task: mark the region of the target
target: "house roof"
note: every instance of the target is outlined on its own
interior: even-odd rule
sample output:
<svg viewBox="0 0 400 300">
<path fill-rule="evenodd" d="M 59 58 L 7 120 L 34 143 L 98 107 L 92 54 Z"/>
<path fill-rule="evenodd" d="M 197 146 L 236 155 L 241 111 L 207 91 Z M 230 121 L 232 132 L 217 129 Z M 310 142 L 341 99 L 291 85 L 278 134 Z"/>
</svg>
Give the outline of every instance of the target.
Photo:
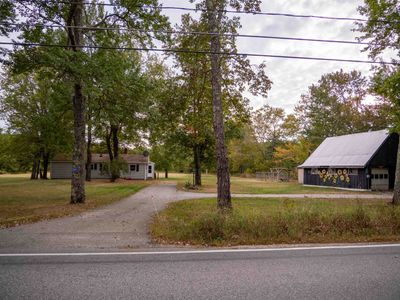
<svg viewBox="0 0 400 300">
<path fill-rule="evenodd" d="M 388 130 L 381 130 L 340 136 L 326 138 L 321 144 L 299 168 L 322 167 L 355 167 L 364 168 L 370 160 L 389 136 Z"/>
<path fill-rule="evenodd" d="M 150 162 L 149 157 L 142 154 L 120 154 L 120 157 L 128 163 L 148 163 Z M 108 162 L 109 160 L 109 155 L 107 154 L 92 154 L 92 163 Z M 72 160 L 70 155 L 62 154 L 58 154 L 51 160 L 54 162 L 71 162 Z"/>
</svg>

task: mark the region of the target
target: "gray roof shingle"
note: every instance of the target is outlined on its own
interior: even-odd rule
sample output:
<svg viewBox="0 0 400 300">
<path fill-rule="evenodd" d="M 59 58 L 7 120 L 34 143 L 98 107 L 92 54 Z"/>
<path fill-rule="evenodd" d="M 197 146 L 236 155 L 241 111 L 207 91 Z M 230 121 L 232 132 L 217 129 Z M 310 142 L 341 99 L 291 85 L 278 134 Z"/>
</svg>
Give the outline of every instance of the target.
<svg viewBox="0 0 400 300">
<path fill-rule="evenodd" d="M 379 131 L 375 131 L 346 135 L 326 138 L 321 144 L 299 168 L 326 167 L 326 166 L 333 167 L 355 167 L 363 168 L 389 136 L 389 130 L 381 130 Z"/>
</svg>

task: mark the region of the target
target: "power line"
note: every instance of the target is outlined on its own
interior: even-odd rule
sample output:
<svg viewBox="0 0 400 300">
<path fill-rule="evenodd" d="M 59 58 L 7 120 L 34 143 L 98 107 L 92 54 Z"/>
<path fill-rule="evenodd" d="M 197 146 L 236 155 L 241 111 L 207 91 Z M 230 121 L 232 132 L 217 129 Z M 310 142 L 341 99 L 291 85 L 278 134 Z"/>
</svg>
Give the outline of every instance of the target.
<svg viewBox="0 0 400 300">
<path fill-rule="evenodd" d="M 247 38 L 268 39 L 286 40 L 297 41 L 311 42 L 332 43 L 348 44 L 361 45 L 369 45 L 365 42 L 350 41 L 344 40 L 318 39 L 309 38 L 289 37 L 278 36 L 262 35 L 255 35 L 235 33 L 216 33 L 197 31 L 188 31 L 166 30 L 145 30 L 122 27 L 102 27 L 80 26 L 67 26 L 44 24 L 10 23 L 4 22 L 0 22 L 0 23 L 18 27 L 34 27 L 57 28 L 76 28 L 84 30 L 92 31 L 119 31 L 138 32 L 149 33 L 190 35 L 209 36 L 213 36 L 217 35 L 229 37 Z"/>
<path fill-rule="evenodd" d="M 129 47 L 113 47 L 103 46 L 81 45 L 77 45 L 76 48 L 96 49 L 113 50 L 139 51 L 152 52 L 175 53 L 207 54 L 215 54 L 223 56 L 235 56 L 258 57 L 270 58 L 291 59 L 323 61 L 347 62 L 352 63 L 379 64 L 392 65 L 398 65 L 398 63 L 381 61 L 380 62 L 364 60 L 346 59 L 332 58 L 314 57 L 298 56 L 284 55 L 264 54 L 252 53 L 218 52 L 196 50 L 180 49 L 169 49 L 151 48 Z M 47 47 L 68 48 L 68 45 L 46 44 L 33 43 L 13 42 L 0 42 L 0 45 L 28 46 L 43 47 Z"/>
<path fill-rule="evenodd" d="M 304 18 L 311 18 L 328 20 L 345 21 L 350 21 L 367 22 L 367 19 L 348 17 L 338 17 L 315 15 L 308 15 L 287 13 L 265 12 L 257 11 L 235 10 L 231 10 L 227 9 L 225 10 L 217 10 L 218 12 L 222 12 L 236 14 L 246 14 L 257 15 L 274 16 L 281 17 Z M 206 9 L 175 6 L 159 6 L 144 5 L 140 6 L 135 7 L 147 9 L 162 10 L 177 10 L 181 11 L 202 12 L 207 12 Z M 114 7 L 121 6 L 113 3 L 95 3 L 95 5 L 102 6 Z M 385 20 L 377 20 L 375 21 L 387 23 L 392 23 L 391 21 Z M 94 3 L 87 2 L 83 2 L 83 5 L 91 5 Z M 58 3 L 71 4 L 67 2 L 63 1 L 57 1 Z"/>
</svg>

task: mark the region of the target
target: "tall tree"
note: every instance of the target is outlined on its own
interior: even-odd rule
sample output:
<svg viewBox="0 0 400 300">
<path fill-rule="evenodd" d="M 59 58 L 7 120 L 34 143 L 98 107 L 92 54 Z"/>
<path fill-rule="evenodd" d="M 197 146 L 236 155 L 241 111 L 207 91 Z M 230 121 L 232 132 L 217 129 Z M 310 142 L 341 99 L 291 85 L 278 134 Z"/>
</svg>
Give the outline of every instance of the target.
<svg viewBox="0 0 400 300">
<path fill-rule="evenodd" d="M 31 0 L 17 0 L 13 2 L 20 18 L 27 22 L 30 26 L 22 27 L 23 32 L 20 39 L 29 43 L 55 44 L 56 47 L 41 49 L 30 46 L 24 46 L 31 51 L 15 51 L 14 60 L 16 67 L 25 71 L 36 67 L 45 65 L 63 74 L 65 78 L 74 81 L 74 90 L 72 100 L 74 115 L 74 140 L 73 163 L 71 187 L 71 203 L 81 203 L 85 201 L 84 177 L 85 171 L 85 121 L 86 108 L 84 78 L 90 77 L 99 70 L 95 68 L 90 69 L 89 59 L 86 51 L 83 50 L 85 44 L 84 34 L 93 30 L 100 26 L 106 27 L 111 24 L 115 27 L 124 26 L 132 29 L 131 36 L 132 43 L 151 45 L 153 38 L 161 38 L 165 36 L 158 31 L 168 25 L 167 19 L 161 15 L 157 0 L 145 0 L 116 2 L 112 11 L 106 12 L 103 19 L 93 25 L 84 22 L 83 16 L 88 4 L 82 0 L 73 0 L 60 2 L 56 1 L 52 2 Z M 53 26 L 63 29 L 56 40 L 47 33 L 56 31 Z M 156 30 L 154 35 L 146 34 L 149 29 Z M 23 60 L 23 56 L 28 59 Z M 20 56 L 21 52 L 25 55 Z"/>
<path fill-rule="evenodd" d="M 392 50 L 397 52 L 397 59 L 393 61 L 399 63 L 400 49 L 400 21 L 399 4 L 397 0 L 365 0 L 364 5 L 359 7 L 359 12 L 367 18 L 367 22 L 359 22 L 356 29 L 363 34 L 360 38 L 361 41 L 367 41 L 368 45 L 365 50 L 369 52 L 370 57 L 377 60 L 381 54 L 387 50 Z M 400 69 L 398 66 L 394 68 L 387 68 L 382 65 L 381 70 L 377 69 L 375 84 L 375 90 L 380 94 L 385 96 L 391 100 L 393 104 L 393 108 L 392 113 L 394 117 L 395 127 L 395 131 L 400 134 L 400 118 L 399 114 L 400 108 L 399 94 L 398 93 L 400 85 Z M 400 205 L 400 142 L 397 153 L 396 177 L 394 189 L 394 193 L 392 201 L 393 204 Z"/>
<path fill-rule="evenodd" d="M 13 75 L 10 71 L 6 72 L 4 77 L 1 81 L 0 112 L 7 122 L 8 130 L 14 134 L 14 141 L 19 144 L 16 154 L 23 152 L 24 160 L 28 159 L 32 164 L 32 170 L 31 179 L 35 179 L 39 178 L 47 179 L 47 173 L 50 159 L 56 154 L 60 152 L 70 152 L 72 121 L 70 102 L 66 100 L 71 92 L 71 84 L 64 82 L 59 78 L 53 78 L 54 74 L 49 69 L 42 69 L 34 73 Z"/>
<path fill-rule="evenodd" d="M 383 114 L 372 120 L 367 118 L 374 115 L 371 111 L 376 107 L 366 104 L 366 99 L 368 92 L 368 81 L 357 71 L 345 72 L 342 70 L 335 72 L 323 75 L 316 85 L 315 83 L 309 87 L 308 93 L 301 96 L 301 100 L 296 109 L 301 125 L 303 133 L 316 146 L 327 137 L 366 131 L 372 129 L 382 129 L 387 127 L 387 116 Z"/>
<path fill-rule="evenodd" d="M 231 200 L 229 166 L 226 146 L 225 141 L 224 116 L 222 99 L 223 95 L 222 87 L 223 81 L 223 75 L 222 68 L 224 60 L 230 60 L 220 53 L 226 52 L 235 53 L 236 49 L 235 44 L 236 41 L 234 37 L 230 43 L 223 44 L 221 41 L 224 37 L 223 33 L 236 33 L 237 29 L 240 25 L 238 17 L 231 19 L 227 17 L 226 10 L 229 6 L 238 10 L 243 9 L 248 12 L 260 10 L 260 0 L 237 0 L 233 1 L 219 0 L 204 0 L 198 3 L 198 7 L 203 10 L 202 19 L 206 22 L 208 31 L 210 34 L 210 43 L 211 79 L 213 106 L 213 127 L 216 147 L 217 169 L 217 181 L 218 187 L 217 192 L 217 205 L 219 209 L 223 210 L 232 208 Z M 270 87 L 271 83 L 266 77 L 262 70 L 260 70 L 259 85 L 258 89 L 265 93 Z M 250 65 L 247 60 L 242 60 L 241 63 Z M 253 83 L 249 88 L 251 92 L 255 86 Z"/>
</svg>

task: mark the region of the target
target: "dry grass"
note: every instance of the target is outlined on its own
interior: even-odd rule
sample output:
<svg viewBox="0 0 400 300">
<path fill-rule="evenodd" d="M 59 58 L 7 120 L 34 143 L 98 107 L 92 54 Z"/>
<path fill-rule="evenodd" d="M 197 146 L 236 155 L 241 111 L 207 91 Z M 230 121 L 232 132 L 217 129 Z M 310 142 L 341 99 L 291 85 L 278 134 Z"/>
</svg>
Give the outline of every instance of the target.
<svg viewBox="0 0 400 300">
<path fill-rule="evenodd" d="M 160 243 L 222 246 L 245 245 L 264 245 L 273 244 L 353 242 L 394 241 L 400 241 L 400 207 L 394 207 L 382 200 L 345 200 L 337 199 L 333 200 L 315 199 L 249 199 L 233 199 L 234 209 L 232 213 L 222 215 L 216 210 L 216 199 L 190 200 L 170 204 L 168 208 L 155 217 L 151 229 L 154 240 Z"/>
<path fill-rule="evenodd" d="M 246 178 L 235 176 L 231 176 L 231 192 L 238 194 L 318 194 L 341 193 L 353 193 L 350 191 L 341 190 L 339 189 L 304 186 L 294 181 L 288 182 L 269 182 L 260 180 L 253 178 Z M 207 174 L 209 175 L 202 174 L 202 187 L 194 191 L 214 193 L 216 192 L 216 175 Z M 172 173 L 168 179 L 162 179 L 160 180 L 175 181 L 178 185 L 178 189 L 183 190 L 186 182 L 192 182 L 192 174 Z"/>
<path fill-rule="evenodd" d="M 79 205 L 73 205 L 69 204 L 70 194 L 70 180 L 30 180 L 28 175 L 24 174 L 18 175 L 0 175 L 0 228 L 9 227 L 21 224 L 33 222 L 41 220 L 76 214 L 86 210 L 109 204 L 134 193 L 151 183 L 143 181 L 132 181 L 120 180 L 114 184 L 106 180 L 95 180 L 86 184 L 87 200 L 85 204 Z"/>
</svg>

